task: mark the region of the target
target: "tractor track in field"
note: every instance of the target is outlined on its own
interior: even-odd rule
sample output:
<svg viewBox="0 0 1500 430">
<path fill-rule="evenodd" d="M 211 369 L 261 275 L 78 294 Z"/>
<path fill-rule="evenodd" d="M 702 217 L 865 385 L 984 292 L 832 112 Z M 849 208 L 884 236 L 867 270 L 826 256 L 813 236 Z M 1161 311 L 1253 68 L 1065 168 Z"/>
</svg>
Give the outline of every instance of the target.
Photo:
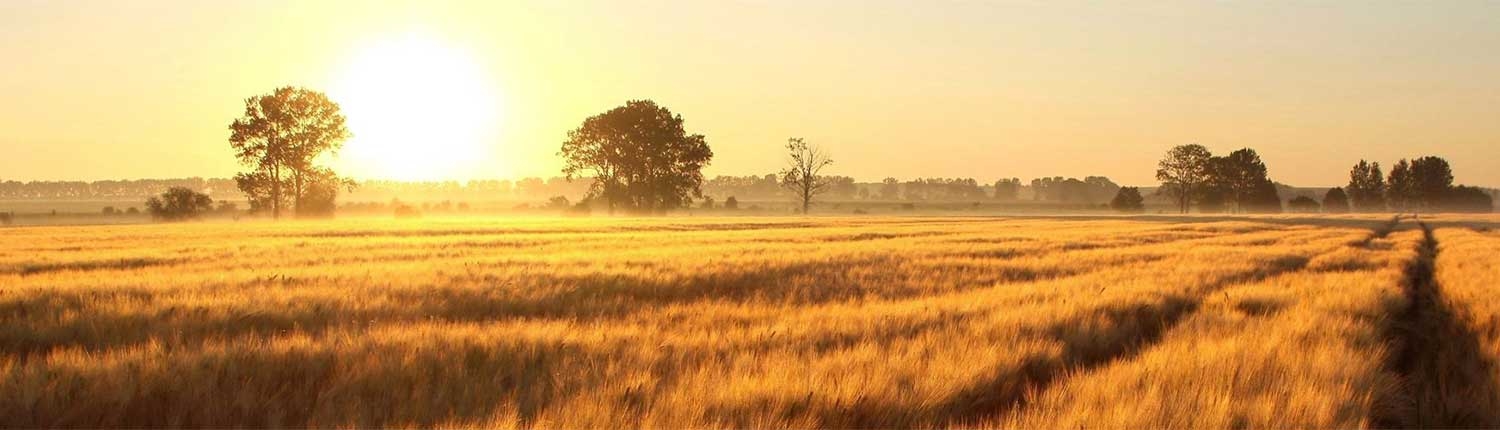
<svg viewBox="0 0 1500 430">
<path fill-rule="evenodd" d="M 1131 325 L 1139 328 L 1135 341 L 1103 345 L 1092 344 L 1087 341 L 1093 338 L 1071 339 L 1057 336 L 1064 343 L 1065 355 L 1071 358 L 1062 362 L 1043 360 L 1029 360 L 1017 372 L 992 381 L 983 381 L 956 397 L 968 403 L 965 412 L 957 413 L 955 422 L 960 426 L 998 417 L 1006 417 L 1024 409 L 1044 392 L 1065 381 L 1072 375 L 1078 375 L 1115 363 L 1130 360 L 1160 343 L 1168 332 L 1199 310 L 1205 299 L 1215 293 L 1231 286 L 1258 281 L 1306 269 L 1310 257 L 1290 257 L 1273 261 L 1268 269 L 1225 277 L 1205 286 L 1192 297 L 1170 297 L 1157 304 L 1105 309 L 1099 312 L 1116 325 Z"/>
<path fill-rule="evenodd" d="M 1462 313 L 1443 298 L 1442 287 L 1435 278 L 1436 262 L 1440 249 L 1432 228 L 1419 222 L 1424 235 L 1417 257 L 1407 268 L 1403 287 L 1408 304 L 1387 329 L 1387 340 L 1393 350 L 1387 368 L 1399 378 L 1400 386 L 1376 399 L 1377 408 L 1371 422 L 1375 428 L 1494 428 L 1500 425 L 1500 411 L 1489 410 L 1477 397 L 1490 396 L 1500 392 L 1490 374 L 1497 368 L 1485 353 L 1478 335 L 1464 320 Z"/>
</svg>

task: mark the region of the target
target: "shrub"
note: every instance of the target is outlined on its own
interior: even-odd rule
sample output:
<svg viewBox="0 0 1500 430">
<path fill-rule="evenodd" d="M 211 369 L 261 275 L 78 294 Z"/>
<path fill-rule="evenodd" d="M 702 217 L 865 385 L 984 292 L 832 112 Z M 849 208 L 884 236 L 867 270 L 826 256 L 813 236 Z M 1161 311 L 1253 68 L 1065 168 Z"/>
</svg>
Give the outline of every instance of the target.
<svg viewBox="0 0 1500 430">
<path fill-rule="evenodd" d="M 118 211 L 112 206 L 106 206 L 101 211 L 103 215 L 114 215 L 118 213 Z"/>
<path fill-rule="evenodd" d="M 571 207 L 571 204 L 565 196 L 554 196 L 548 200 L 546 207 L 547 209 L 558 210 L 565 210 Z"/>
<path fill-rule="evenodd" d="M 1338 214 L 1350 212 L 1350 206 L 1347 195 L 1341 187 L 1333 187 L 1325 195 L 1323 199 L 1322 205 L 1324 213 L 1329 213 Z"/>
<path fill-rule="evenodd" d="M 723 204 L 723 208 L 729 210 L 738 210 L 738 201 L 735 196 L 730 196 L 725 200 Z"/>
<path fill-rule="evenodd" d="M 0 212 L 0 225 L 11 225 L 13 222 L 13 213 L 5 212 Z"/>
<path fill-rule="evenodd" d="M 1122 187 L 1117 192 L 1115 196 L 1109 204 L 1109 207 L 1119 212 L 1136 213 L 1144 212 L 1144 200 L 1137 187 Z"/>
<path fill-rule="evenodd" d="M 339 183 L 331 181 L 316 181 L 306 184 L 301 198 L 297 200 L 296 213 L 297 217 L 331 217 L 334 213 L 337 206 L 336 201 L 339 187 Z"/>
<path fill-rule="evenodd" d="M 1321 205 L 1315 200 L 1306 196 L 1298 196 L 1287 203 L 1292 212 L 1299 213 L 1316 213 L 1320 211 Z"/>
<path fill-rule="evenodd" d="M 165 221 L 178 221 L 198 218 L 203 212 L 211 211 L 213 202 L 209 196 L 183 187 L 172 187 L 160 196 L 148 198 L 146 205 L 148 211 L 154 219 Z"/>
</svg>

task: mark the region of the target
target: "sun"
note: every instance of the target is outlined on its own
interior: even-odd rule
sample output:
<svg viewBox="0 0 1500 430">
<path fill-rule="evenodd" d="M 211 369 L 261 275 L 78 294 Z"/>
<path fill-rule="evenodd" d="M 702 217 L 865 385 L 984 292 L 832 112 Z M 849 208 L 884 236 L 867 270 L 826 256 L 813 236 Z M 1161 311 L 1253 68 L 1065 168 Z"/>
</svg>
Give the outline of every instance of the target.
<svg viewBox="0 0 1500 430">
<path fill-rule="evenodd" d="M 330 89 L 330 97 L 339 103 L 353 135 L 340 153 L 338 162 L 357 177 L 406 180 L 463 179 L 478 176 L 504 176 L 504 166 L 495 166 L 488 156 L 495 142 L 500 116 L 499 99 L 492 88 L 490 78 L 470 54 L 432 36 L 410 34 L 369 44 L 355 53 L 335 77 Z"/>
</svg>

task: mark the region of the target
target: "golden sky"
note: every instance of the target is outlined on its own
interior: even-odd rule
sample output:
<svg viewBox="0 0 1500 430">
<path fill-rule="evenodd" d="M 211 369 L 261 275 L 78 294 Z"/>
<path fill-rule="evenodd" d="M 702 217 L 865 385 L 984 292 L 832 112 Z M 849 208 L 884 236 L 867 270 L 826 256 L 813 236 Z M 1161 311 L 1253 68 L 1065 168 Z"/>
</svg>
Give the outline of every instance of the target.
<svg viewBox="0 0 1500 430">
<path fill-rule="evenodd" d="M 227 144 L 227 124 L 241 113 L 243 99 L 288 84 L 327 91 L 345 107 L 356 136 L 332 164 L 357 177 L 478 178 L 558 175 L 560 141 L 586 117 L 633 99 L 650 98 L 684 116 L 690 131 L 705 134 L 716 155 L 707 174 L 762 174 L 778 169 L 786 137 L 802 137 L 833 151 L 833 173 L 874 181 L 884 177 L 1014 177 L 1106 175 L 1124 184 L 1151 184 L 1155 161 L 1172 145 L 1197 142 L 1221 153 L 1247 146 L 1259 150 L 1277 181 L 1308 186 L 1344 183 L 1349 166 L 1361 157 L 1391 163 L 1397 158 L 1431 154 L 1449 158 L 1461 183 L 1500 186 L 1500 1 L 1199 2 L 811 1 L 547 1 L 130 1 L 0 0 L 0 180 L 230 176 L 239 169 Z"/>
</svg>

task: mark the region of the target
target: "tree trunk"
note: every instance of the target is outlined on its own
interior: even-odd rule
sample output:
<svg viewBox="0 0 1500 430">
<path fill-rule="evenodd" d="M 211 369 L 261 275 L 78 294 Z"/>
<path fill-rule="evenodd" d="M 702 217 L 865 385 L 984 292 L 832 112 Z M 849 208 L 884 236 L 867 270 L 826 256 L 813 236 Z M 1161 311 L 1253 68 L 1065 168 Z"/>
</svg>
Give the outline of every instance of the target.
<svg viewBox="0 0 1500 430">
<path fill-rule="evenodd" d="M 297 170 L 293 170 L 293 175 L 294 209 L 295 213 L 300 213 L 300 207 L 302 203 L 301 198 L 302 198 L 303 178 L 301 172 Z"/>
<path fill-rule="evenodd" d="M 803 185 L 802 206 L 802 215 L 809 215 L 810 203 L 812 196 L 812 191 L 809 185 Z"/>
<path fill-rule="evenodd" d="M 272 196 L 273 219 L 279 219 L 281 207 L 281 200 L 280 167 L 273 164 L 270 177 L 272 187 L 271 198 Z"/>
</svg>

